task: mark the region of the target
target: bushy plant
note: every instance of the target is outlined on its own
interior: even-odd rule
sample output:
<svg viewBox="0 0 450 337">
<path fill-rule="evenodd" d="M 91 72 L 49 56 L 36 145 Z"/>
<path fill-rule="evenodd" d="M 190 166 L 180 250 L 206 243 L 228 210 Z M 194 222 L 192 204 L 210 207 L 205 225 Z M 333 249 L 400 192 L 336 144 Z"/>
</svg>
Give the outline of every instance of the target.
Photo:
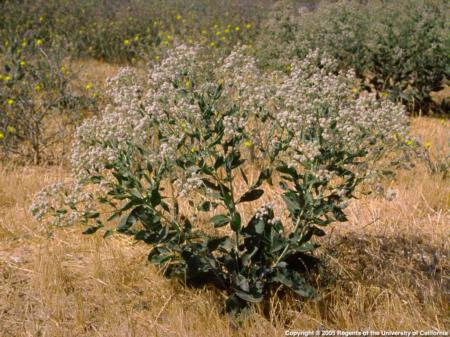
<svg viewBox="0 0 450 337">
<path fill-rule="evenodd" d="M 333 222 L 346 220 L 343 210 L 358 184 L 367 174 L 367 163 L 379 157 L 382 152 L 397 147 L 399 137 L 405 137 L 407 132 L 404 108 L 371 95 L 361 97 L 351 90 L 356 79 L 351 72 L 334 74 L 335 62 L 312 51 L 303 61 L 294 62 L 289 73 L 263 72 L 256 66 L 256 61 L 240 48 L 214 64 L 201 58 L 201 50 L 181 46 L 149 71 L 147 83 L 129 68 L 123 70 L 110 82 L 114 105 L 110 106 L 102 117 L 85 121 L 77 131 L 72 156 L 74 179 L 71 186 L 59 184 L 48 187 L 37 195 L 31 209 L 37 218 L 61 225 L 81 222 L 90 223 L 84 233 L 91 234 L 105 227 L 107 236 L 113 232 L 109 222 L 117 221 L 116 230 L 152 245 L 148 260 L 160 266 L 167 277 L 177 277 L 192 287 L 211 283 L 227 295 L 225 311 L 238 312 L 249 304 L 264 301 L 275 284 L 285 287 L 304 297 L 314 296 L 314 290 L 306 276 L 316 260 L 311 253 L 319 246 L 312 239 L 326 234 L 322 228 Z"/>
<path fill-rule="evenodd" d="M 362 87 L 407 104 L 410 110 L 416 112 L 420 110 L 426 114 L 433 105 L 430 93 L 441 89 L 444 80 L 448 77 L 449 69 L 450 39 L 448 5 L 445 1 L 433 0 L 422 0 L 418 1 L 352 1 L 322 2 L 316 10 L 310 10 L 291 1 L 279 4 L 264 25 L 267 37 L 260 37 L 260 52 L 263 62 L 268 65 L 279 64 L 278 58 L 285 59 L 284 64 L 288 63 L 292 56 L 303 56 L 312 48 L 319 49 L 334 57 L 338 62 L 341 69 L 354 69 L 358 77 L 363 80 Z M 283 42 L 278 44 L 266 43 L 269 39 Z"/>
<path fill-rule="evenodd" d="M 88 108 L 95 108 L 95 99 L 76 92 L 71 85 L 70 81 L 74 78 L 67 66 L 63 65 L 62 60 L 57 53 L 47 53 L 44 48 L 37 46 L 28 47 L 26 43 L 20 41 L 16 41 L 3 50 L 3 56 L 0 60 L 0 66 L 2 70 L 0 74 L 0 144 L 1 156 L 5 158 L 18 157 L 22 161 L 31 161 L 35 164 L 39 164 L 44 160 L 55 162 L 61 159 L 52 157 L 49 147 L 59 142 L 67 136 L 68 128 L 81 120 L 81 110 Z M 36 49 L 31 53 L 30 48 Z"/>
</svg>

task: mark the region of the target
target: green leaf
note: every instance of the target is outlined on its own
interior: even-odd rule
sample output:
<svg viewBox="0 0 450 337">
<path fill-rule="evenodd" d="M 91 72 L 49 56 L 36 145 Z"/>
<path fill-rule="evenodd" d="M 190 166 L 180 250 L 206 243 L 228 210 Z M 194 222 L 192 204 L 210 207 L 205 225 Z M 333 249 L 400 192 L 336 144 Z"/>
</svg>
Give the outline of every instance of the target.
<svg viewBox="0 0 450 337">
<path fill-rule="evenodd" d="M 99 212 L 86 212 L 84 215 L 85 218 L 89 219 L 98 218 L 100 214 Z"/>
<path fill-rule="evenodd" d="M 238 232 L 240 230 L 241 226 L 241 217 L 239 213 L 237 212 L 235 212 L 231 220 L 231 227 L 233 231 Z"/>
<path fill-rule="evenodd" d="M 81 233 L 86 235 L 90 234 L 93 234 L 97 232 L 100 228 L 104 227 L 103 225 L 100 225 L 96 226 L 92 226 L 88 228 L 84 231 Z"/>
<path fill-rule="evenodd" d="M 223 215 L 216 215 L 211 218 L 210 221 L 214 226 L 216 228 L 224 226 L 230 222 L 230 220 L 227 216 Z"/>
<path fill-rule="evenodd" d="M 105 239 L 112 235 L 113 234 L 113 230 L 112 229 L 108 229 L 103 236 L 104 240 Z"/>
<path fill-rule="evenodd" d="M 241 196 L 237 202 L 237 203 L 248 202 L 254 201 L 258 199 L 264 194 L 264 190 L 260 189 L 254 189 L 248 191 L 243 195 Z"/>
</svg>

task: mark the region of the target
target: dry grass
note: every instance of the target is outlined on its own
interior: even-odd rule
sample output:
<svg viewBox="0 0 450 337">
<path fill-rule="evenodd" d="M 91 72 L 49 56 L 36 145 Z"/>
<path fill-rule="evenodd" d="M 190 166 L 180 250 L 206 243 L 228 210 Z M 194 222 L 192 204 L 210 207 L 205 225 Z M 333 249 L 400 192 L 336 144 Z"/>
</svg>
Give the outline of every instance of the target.
<svg viewBox="0 0 450 337">
<path fill-rule="evenodd" d="M 187 289 L 160 276 L 155 268 L 146 262 L 147 246 L 132 243 L 127 237 L 115 236 L 105 241 L 99 236 L 83 236 L 79 227 L 49 230 L 40 226 L 26 212 L 33 193 L 50 182 L 67 176 L 63 169 L 31 167 L 12 170 L 0 169 L 0 336 L 278 336 L 283 336 L 286 329 L 315 329 L 320 327 L 332 329 L 414 330 L 445 329 L 449 327 L 448 310 L 450 265 L 449 260 L 449 182 L 438 175 L 430 175 L 422 164 L 413 170 L 400 172 L 396 181 L 386 181 L 384 186 L 396 189 L 397 195 L 391 202 L 380 194 L 355 201 L 348 210 L 350 222 L 332 227 L 319 252 L 324 262 L 318 282 L 322 295 L 321 300 L 302 302 L 289 296 L 282 299 L 277 297 L 271 303 L 271 316 L 266 318 L 259 307 L 238 328 L 226 317 L 220 315 L 222 298 L 211 289 L 197 290 Z M 412 121 L 414 133 L 433 144 L 431 150 L 437 155 L 449 155 L 449 123 L 431 119 L 419 118 Z"/>
</svg>

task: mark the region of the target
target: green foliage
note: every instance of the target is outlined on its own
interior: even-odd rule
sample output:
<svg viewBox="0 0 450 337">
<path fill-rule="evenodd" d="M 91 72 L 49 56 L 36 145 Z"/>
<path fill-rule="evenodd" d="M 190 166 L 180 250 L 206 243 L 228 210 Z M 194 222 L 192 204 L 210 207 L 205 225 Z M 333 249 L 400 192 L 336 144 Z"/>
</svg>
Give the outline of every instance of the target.
<svg viewBox="0 0 450 337">
<path fill-rule="evenodd" d="M 273 16 L 266 25 L 266 38 L 260 37 L 262 60 L 267 65 L 277 64 L 275 57 L 286 58 L 285 63 L 290 63 L 289 58 L 296 55 L 303 56 L 309 49 L 314 48 L 333 56 L 344 69 L 352 68 L 363 81 L 362 88 L 378 92 L 382 95 L 389 95 L 393 100 L 405 103 L 411 111 L 427 113 L 433 105 L 430 93 L 441 89 L 443 82 L 449 75 L 450 38 L 448 5 L 446 1 L 434 0 L 406 1 L 376 1 L 363 2 L 352 1 L 333 3 L 325 3 L 313 11 L 301 10 L 301 14 L 296 14 L 298 6 L 289 2 L 288 10 L 283 11 L 283 4 L 276 8 Z M 281 41 L 281 44 L 267 44 L 268 39 Z M 289 56 L 285 55 L 287 49 Z"/>
<path fill-rule="evenodd" d="M 0 3 L 0 43 L 6 44 L 15 39 L 24 40 L 31 44 L 38 40 L 48 48 L 63 50 L 76 57 L 91 57 L 109 62 L 133 62 L 143 58 L 158 59 L 166 50 L 177 44 L 202 44 L 215 49 L 219 47 L 227 49 L 238 42 L 247 42 L 253 39 L 263 12 L 262 8 L 267 8 L 267 1 L 251 4 L 243 4 L 238 1 L 217 1 L 205 0 L 188 2 L 179 0 L 165 1 L 157 0 L 147 1 L 141 0 L 123 1 L 119 0 L 101 1 L 86 0 L 74 1 L 56 0 L 22 1 L 19 6 L 16 1 L 6 1 Z"/>
</svg>

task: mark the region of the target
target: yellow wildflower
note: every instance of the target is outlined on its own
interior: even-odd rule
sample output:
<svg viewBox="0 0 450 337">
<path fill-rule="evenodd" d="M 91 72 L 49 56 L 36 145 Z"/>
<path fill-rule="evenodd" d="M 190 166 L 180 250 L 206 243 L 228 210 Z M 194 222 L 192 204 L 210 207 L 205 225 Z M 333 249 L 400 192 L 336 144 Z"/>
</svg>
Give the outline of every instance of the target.
<svg viewBox="0 0 450 337">
<path fill-rule="evenodd" d="M 186 79 L 185 84 L 186 88 L 190 88 L 190 84 L 191 84 L 189 79 Z"/>
<path fill-rule="evenodd" d="M 252 24 L 251 23 L 247 23 L 245 27 L 247 28 L 245 29 L 251 29 L 252 28 Z"/>
<path fill-rule="evenodd" d="M 211 46 L 209 47 L 214 47 L 216 44 L 217 43 L 213 41 L 212 42 L 211 41 L 209 45 Z"/>
<path fill-rule="evenodd" d="M 1 130 L 0 133 L 0 140 L 4 139 L 4 134 Z"/>
<path fill-rule="evenodd" d="M 41 89 L 41 85 L 40 84 L 36 84 L 35 87 L 35 89 L 38 93 Z"/>
<path fill-rule="evenodd" d="M 427 141 L 424 143 L 424 147 L 427 149 L 431 148 L 432 144 L 432 142 L 431 141 Z"/>
<path fill-rule="evenodd" d="M 10 133 L 15 133 L 16 129 L 12 126 L 7 126 L 7 131 Z"/>
<path fill-rule="evenodd" d="M 26 64 L 27 63 L 23 60 L 21 60 L 20 63 L 21 66 L 25 66 Z"/>
<path fill-rule="evenodd" d="M 196 147 L 192 147 L 191 150 L 192 153 L 196 153 L 198 151 Z"/>
<path fill-rule="evenodd" d="M 251 140 L 245 140 L 244 142 L 244 146 L 249 148 L 250 147 L 251 147 L 253 143 L 252 142 Z"/>
<path fill-rule="evenodd" d="M 235 26 L 234 30 L 235 28 L 235 31 L 240 31 L 240 27 L 239 26 Z"/>
<path fill-rule="evenodd" d="M 353 89 L 352 87 L 352 92 L 353 94 L 357 94 L 359 92 L 358 88 L 354 87 Z"/>
<path fill-rule="evenodd" d="M 224 32 L 228 34 L 229 32 L 230 34 L 230 28 L 226 28 Z"/>
<path fill-rule="evenodd" d="M 7 100 L 7 104 L 10 105 L 12 105 L 14 102 L 14 100 L 10 98 L 10 99 Z"/>
<path fill-rule="evenodd" d="M 26 47 L 27 46 L 27 42 L 24 38 L 24 40 L 22 40 L 21 45 L 22 47 Z"/>
<path fill-rule="evenodd" d="M 90 90 L 92 86 L 90 83 L 87 83 L 85 87 L 86 90 Z"/>
<path fill-rule="evenodd" d="M 406 145 L 411 146 L 413 143 L 413 141 L 411 140 L 407 140 L 406 143 Z"/>
<path fill-rule="evenodd" d="M 390 95 L 386 92 L 384 91 L 380 93 L 380 96 L 384 98 L 388 97 Z"/>
<path fill-rule="evenodd" d="M 37 39 L 36 41 L 36 45 L 39 46 L 41 46 L 43 44 L 43 40 L 41 39 Z"/>
<path fill-rule="evenodd" d="M 5 81 L 10 81 L 11 80 L 11 76 L 10 75 L 6 75 L 5 77 Z"/>
<path fill-rule="evenodd" d="M 220 36 L 221 34 L 220 30 L 219 32 L 218 30 L 215 34 L 216 36 Z"/>
<path fill-rule="evenodd" d="M 125 39 L 123 43 L 124 43 L 125 46 L 128 46 L 130 43 L 131 42 L 127 39 Z"/>
<path fill-rule="evenodd" d="M 182 17 L 179 13 L 176 17 L 177 20 L 181 20 L 182 18 Z"/>
<path fill-rule="evenodd" d="M 39 17 L 39 22 L 43 22 L 44 21 L 44 17 L 42 16 Z"/>
</svg>

